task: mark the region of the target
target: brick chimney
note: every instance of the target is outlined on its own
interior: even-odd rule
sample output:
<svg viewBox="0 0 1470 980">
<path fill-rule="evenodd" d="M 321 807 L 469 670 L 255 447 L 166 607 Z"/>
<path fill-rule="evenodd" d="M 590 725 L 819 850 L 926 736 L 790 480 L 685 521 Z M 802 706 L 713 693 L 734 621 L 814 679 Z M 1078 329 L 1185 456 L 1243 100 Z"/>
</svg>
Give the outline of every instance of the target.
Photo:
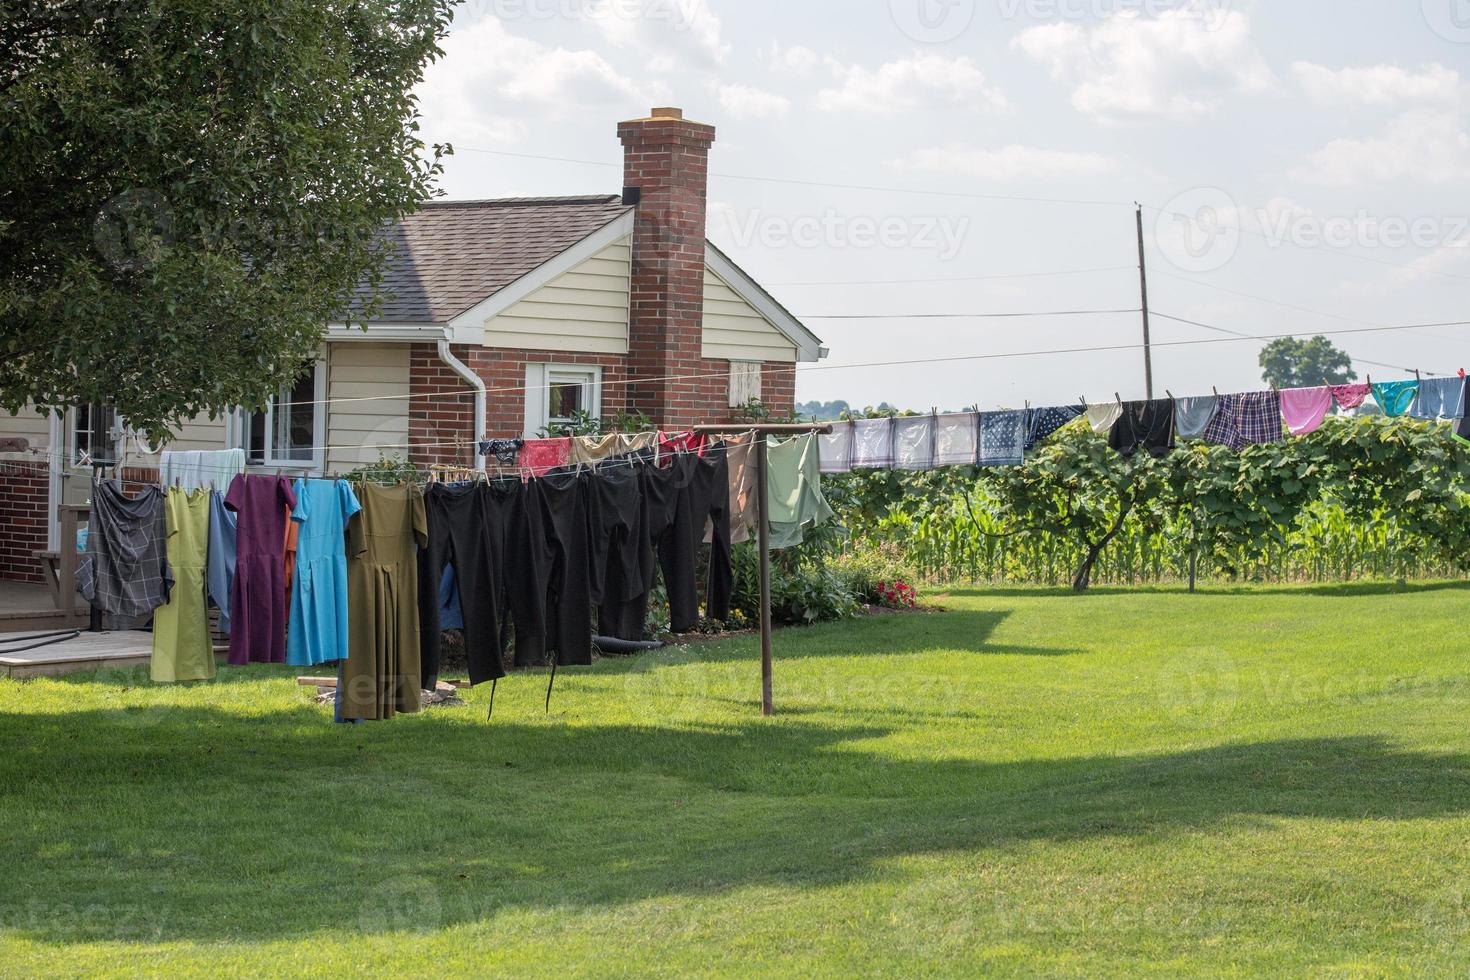
<svg viewBox="0 0 1470 980">
<path fill-rule="evenodd" d="M 662 378 L 710 373 L 701 360 L 708 154 L 715 137 L 714 127 L 684 119 L 680 108 L 653 108 L 649 117 L 619 123 L 617 132 L 625 151 L 624 201 L 636 205 L 632 250 L 629 338 L 629 371 L 634 378 Z M 630 407 L 647 413 L 655 423 L 669 430 L 701 421 L 700 381 L 645 381 L 630 386 Z"/>
</svg>

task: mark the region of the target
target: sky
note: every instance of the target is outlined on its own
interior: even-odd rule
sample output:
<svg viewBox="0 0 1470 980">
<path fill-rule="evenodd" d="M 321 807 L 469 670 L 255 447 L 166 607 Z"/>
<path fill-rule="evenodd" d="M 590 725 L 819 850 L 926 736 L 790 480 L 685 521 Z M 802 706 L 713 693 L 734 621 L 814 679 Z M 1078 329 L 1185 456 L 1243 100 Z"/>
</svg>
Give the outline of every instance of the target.
<svg viewBox="0 0 1470 980">
<path fill-rule="evenodd" d="M 1156 396 L 1260 388 L 1259 336 L 1322 332 L 1352 355 L 1360 378 L 1453 373 L 1469 362 L 1470 293 L 1470 0 L 787 0 L 465 0 L 438 60 L 419 87 L 424 139 L 455 146 L 440 184 L 449 199 L 619 192 L 622 163 L 615 123 L 668 104 L 718 129 L 711 157 L 708 235 L 822 338 L 831 355 L 798 371 L 798 398 L 929 410 L 1140 398 L 1145 395 L 1135 202 L 1142 204 Z M 1446 324 L 1370 333 L 1369 327 Z"/>
</svg>

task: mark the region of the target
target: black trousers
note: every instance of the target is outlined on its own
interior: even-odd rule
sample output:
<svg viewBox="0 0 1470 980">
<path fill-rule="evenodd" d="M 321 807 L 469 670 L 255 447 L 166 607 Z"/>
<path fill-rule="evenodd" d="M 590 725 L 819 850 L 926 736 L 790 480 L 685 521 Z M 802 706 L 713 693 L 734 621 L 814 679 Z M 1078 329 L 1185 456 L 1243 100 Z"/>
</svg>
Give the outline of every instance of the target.
<svg viewBox="0 0 1470 980">
<path fill-rule="evenodd" d="M 673 463 L 677 491 L 672 521 L 659 543 L 659 560 L 668 596 L 672 630 L 677 633 L 696 629 L 699 619 L 698 562 L 707 521 L 713 526 L 706 594 L 707 613 L 712 619 L 728 618 L 732 585 L 728 472 L 728 462 L 721 445 L 703 457 L 691 453 L 676 456 Z"/>
<path fill-rule="evenodd" d="M 632 539 L 633 563 L 640 575 L 631 599 L 621 600 L 605 590 L 599 612 L 599 632 L 603 635 L 632 640 L 643 639 L 650 597 L 657 578 L 659 546 L 673 524 L 678 498 L 680 474 L 672 467 L 662 468 L 651 465 L 636 466 L 639 492 L 639 528 L 637 536 Z"/>
<path fill-rule="evenodd" d="M 639 474 L 634 466 L 618 464 L 596 469 L 588 479 L 588 519 L 591 560 L 591 593 L 593 603 L 600 607 L 607 600 L 617 603 L 629 602 L 643 592 L 644 573 L 639 539 L 642 533 L 642 495 Z"/>
<path fill-rule="evenodd" d="M 440 600 L 439 588 L 445 564 L 454 566 L 464 623 L 463 635 L 472 685 L 505 676 L 500 630 L 500 609 L 497 573 L 498 553 L 492 546 L 485 522 L 483 504 L 484 486 L 475 483 L 457 486 L 430 484 L 424 496 L 428 528 L 428 545 L 419 554 L 420 633 L 423 685 L 431 689 L 440 673 L 441 651 Z"/>
<path fill-rule="evenodd" d="M 544 663 L 549 653 L 559 666 L 592 664 L 591 579 L 587 497 L 589 476 L 555 472 L 531 481 L 526 485 L 539 508 L 543 532 L 539 542 L 532 542 L 532 571 L 540 573 L 535 583 L 545 611 L 545 629 L 543 637 L 525 636 L 518 626 L 515 659 L 517 666 Z"/>
<path fill-rule="evenodd" d="M 492 554 L 498 556 L 497 599 L 500 610 L 500 648 L 503 652 L 510 643 L 513 628 L 516 648 L 515 663 L 519 666 L 540 662 L 544 655 L 546 627 L 545 585 L 547 572 L 541 506 L 530 484 L 511 478 L 489 482 L 481 493 L 485 524 Z"/>
</svg>

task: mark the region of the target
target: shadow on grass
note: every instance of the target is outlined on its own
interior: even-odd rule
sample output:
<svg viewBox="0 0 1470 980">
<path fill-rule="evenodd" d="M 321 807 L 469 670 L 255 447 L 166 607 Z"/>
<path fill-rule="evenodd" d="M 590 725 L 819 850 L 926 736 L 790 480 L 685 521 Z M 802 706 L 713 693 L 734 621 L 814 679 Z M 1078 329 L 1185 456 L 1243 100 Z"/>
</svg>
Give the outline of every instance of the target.
<svg viewBox="0 0 1470 980">
<path fill-rule="evenodd" d="M 1436 581 L 1422 582 L 1365 581 L 1357 582 L 1311 585 L 1201 585 L 1195 593 L 1196 597 L 1248 595 L 1285 595 L 1311 597 L 1345 598 L 1456 591 L 1470 591 L 1470 581 Z M 1129 595 L 1190 595 L 1187 585 L 1164 585 L 1151 584 L 1134 586 L 1095 586 L 1080 594 L 1067 587 L 1029 586 L 958 586 L 945 588 L 947 594 L 960 597 L 1036 598 Z"/>
<path fill-rule="evenodd" d="M 872 754 L 859 743 L 889 734 L 880 727 L 755 722 L 707 729 L 476 722 L 465 713 L 432 714 L 374 726 L 337 727 L 305 708 L 252 715 L 177 708 L 152 728 L 131 727 L 106 711 L 1 716 L 0 811 L 7 814 L 0 926 L 36 941 L 59 944 L 96 940 L 261 942 L 324 931 L 413 932 L 484 920 L 502 912 L 592 908 L 771 884 L 819 887 L 896 871 L 879 867 L 891 857 L 950 850 L 1001 849 L 1018 843 L 1180 833 L 1258 819 L 1415 820 L 1470 811 L 1470 756 L 1401 751 L 1373 737 L 1294 739 L 1145 756 L 996 762 L 901 759 Z"/>
</svg>

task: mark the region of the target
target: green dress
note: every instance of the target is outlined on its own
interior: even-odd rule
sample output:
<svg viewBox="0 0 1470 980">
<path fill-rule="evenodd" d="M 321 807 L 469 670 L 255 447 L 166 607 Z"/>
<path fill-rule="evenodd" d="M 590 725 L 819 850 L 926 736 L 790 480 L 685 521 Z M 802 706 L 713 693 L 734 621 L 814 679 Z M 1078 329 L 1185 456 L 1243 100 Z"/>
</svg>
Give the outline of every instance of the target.
<svg viewBox="0 0 1470 980">
<path fill-rule="evenodd" d="M 173 572 L 174 582 L 168 602 L 154 613 L 151 679 L 162 682 L 204 680 L 216 677 L 216 665 L 210 633 L 206 595 L 206 579 L 210 500 L 210 491 L 206 488 L 186 491 L 176 487 L 168 489 L 164 504 L 167 558 Z"/>
<path fill-rule="evenodd" d="M 767 470 L 769 546 L 774 549 L 793 547 L 802 543 L 805 530 L 830 520 L 835 515 L 820 491 L 819 443 L 815 435 L 807 434 L 783 441 L 768 440 Z"/>
<path fill-rule="evenodd" d="M 398 712 L 415 712 L 421 708 L 421 669 L 416 548 L 427 545 L 427 525 L 422 489 L 415 485 L 384 486 L 366 482 L 355 487 L 362 509 L 350 518 L 347 543 L 348 633 L 348 659 L 341 670 L 341 717 L 345 719 L 386 719 Z"/>
</svg>

